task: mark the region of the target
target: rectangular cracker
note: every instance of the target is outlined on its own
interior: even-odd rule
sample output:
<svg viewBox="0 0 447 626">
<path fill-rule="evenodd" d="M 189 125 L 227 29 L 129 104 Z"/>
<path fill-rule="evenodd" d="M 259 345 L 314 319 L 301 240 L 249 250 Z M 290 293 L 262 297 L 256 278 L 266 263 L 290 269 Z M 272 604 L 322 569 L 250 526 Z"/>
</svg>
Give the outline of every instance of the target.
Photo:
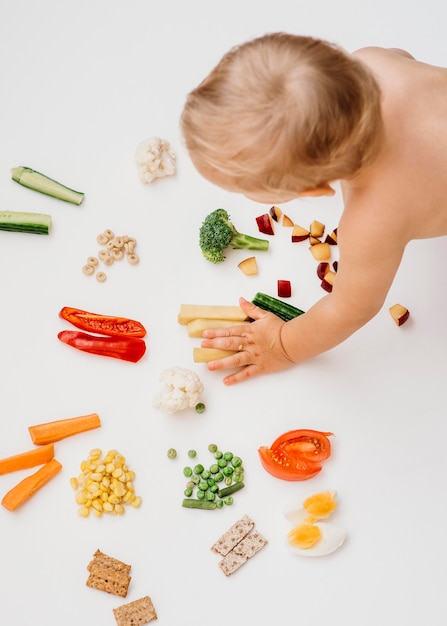
<svg viewBox="0 0 447 626">
<path fill-rule="evenodd" d="M 212 546 L 211 550 L 223 556 L 227 555 L 254 527 L 254 522 L 247 514 L 244 517 L 234 523 L 227 532 L 222 535 Z"/>
<path fill-rule="evenodd" d="M 113 557 L 111 557 L 105 554 L 98 549 L 94 552 L 93 559 L 89 564 L 87 568 L 90 572 L 95 567 L 100 567 L 104 569 L 110 569 L 116 572 L 121 572 L 126 574 L 130 574 L 131 566 Z"/>
<path fill-rule="evenodd" d="M 234 553 L 233 551 L 230 551 L 218 564 L 226 576 L 229 576 L 239 569 L 242 565 L 246 563 L 248 559 L 246 556 Z"/>
<path fill-rule="evenodd" d="M 109 568 L 104 568 L 94 565 L 85 584 L 89 587 L 115 595 L 123 598 L 127 596 L 129 585 L 132 578 L 126 574 L 120 571 L 116 572 Z"/>
<path fill-rule="evenodd" d="M 157 619 L 157 615 L 151 599 L 148 595 L 144 597 L 129 603 L 125 604 L 113 609 L 113 612 L 118 626 L 133 626 L 146 624 Z"/>
<path fill-rule="evenodd" d="M 232 553 L 244 556 L 248 559 L 252 557 L 264 547 L 269 542 L 256 529 L 254 531 L 245 536 L 233 549 Z"/>
</svg>

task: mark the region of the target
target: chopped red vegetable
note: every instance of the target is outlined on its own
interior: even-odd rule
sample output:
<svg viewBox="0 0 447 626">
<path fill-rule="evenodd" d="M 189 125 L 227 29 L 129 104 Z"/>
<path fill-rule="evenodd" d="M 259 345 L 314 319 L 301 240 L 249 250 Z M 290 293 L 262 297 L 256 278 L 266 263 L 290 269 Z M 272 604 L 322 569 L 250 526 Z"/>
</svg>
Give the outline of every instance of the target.
<svg viewBox="0 0 447 626">
<path fill-rule="evenodd" d="M 286 298 L 291 297 L 291 281 L 287 280 L 278 280 L 277 283 L 277 289 L 278 297 L 282 298 Z"/>
<path fill-rule="evenodd" d="M 65 330 L 58 333 L 59 340 L 68 345 L 79 350 L 93 354 L 115 358 L 132 362 L 137 362 L 142 358 L 146 351 L 146 345 L 143 339 L 125 336 L 119 337 L 115 337 L 97 336 L 78 331 L 71 331 Z"/>
<path fill-rule="evenodd" d="M 333 435 L 329 432 L 323 432 L 307 429 L 299 429 L 286 432 L 275 440 L 270 447 L 263 446 L 258 449 L 261 462 L 265 470 L 272 475 L 283 480 L 300 481 L 309 479 L 317 475 L 322 470 L 322 462 L 331 456 L 331 445 L 328 437 Z"/>
<path fill-rule="evenodd" d="M 60 312 L 59 316 L 73 325 L 82 330 L 101 334 L 109 336 L 129 336 L 139 338 L 146 336 L 146 330 L 142 324 L 138 321 L 122 317 L 105 315 L 88 312 L 83 310 L 70 307 L 63 307 Z"/>
</svg>

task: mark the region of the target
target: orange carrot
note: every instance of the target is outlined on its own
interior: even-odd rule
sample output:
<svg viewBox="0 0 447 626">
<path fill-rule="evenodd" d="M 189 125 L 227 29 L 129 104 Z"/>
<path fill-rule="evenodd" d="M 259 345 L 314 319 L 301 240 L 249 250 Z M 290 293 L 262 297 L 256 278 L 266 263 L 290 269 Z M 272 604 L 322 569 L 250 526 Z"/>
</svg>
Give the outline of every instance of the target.
<svg viewBox="0 0 447 626">
<path fill-rule="evenodd" d="M 38 425 L 30 426 L 28 429 L 34 444 L 39 445 L 53 443 L 62 439 L 94 429 L 101 426 L 100 417 L 95 413 L 87 415 L 44 423 Z"/>
<path fill-rule="evenodd" d="M 1 475 L 19 470 L 26 469 L 49 462 L 54 456 L 54 443 L 50 443 L 13 456 L 0 459 L 0 475 Z"/>
<path fill-rule="evenodd" d="M 10 511 L 14 511 L 22 505 L 28 500 L 41 488 L 47 483 L 62 469 L 62 465 L 56 459 L 52 459 L 33 474 L 27 477 L 20 482 L 4 495 L 1 504 Z"/>
</svg>

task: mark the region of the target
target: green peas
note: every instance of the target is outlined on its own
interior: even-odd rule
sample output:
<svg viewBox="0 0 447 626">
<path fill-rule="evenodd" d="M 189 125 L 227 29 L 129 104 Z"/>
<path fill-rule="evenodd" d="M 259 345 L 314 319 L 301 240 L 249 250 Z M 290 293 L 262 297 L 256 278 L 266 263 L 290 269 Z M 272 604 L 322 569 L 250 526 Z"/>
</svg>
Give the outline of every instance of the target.
<svg viewBox="0 0 447 626">
<path fill-rule="evenodd" d="M 184 476 L 188 477 L 192 476 L 193 471 L 192 471 L 191 467 L 188 466 L 184 468 L 183 471 Z"/>
<path fill-rule="evenodd" d="M 214 454 L 214 457 L 217 459 L 221 459 L 223 457 L 223 453 L 221 451 L 217 450 L 216 450 Z"/>
<path fill-rule="evenodd" d="M 190 480 L 194 485 L 198 485 L 198 484 L 200 481 L 200 476 L 196 475 L 192 475 L 190 478 Z"/>
<path fill-rule="evenodd" d="M 209 469 L 210 473 L 213 474 L 217 474 L 219 472 L 219 468 L 217 464 L 212 464 Z"/>
<path fill-rule="evenodd" d="M 227 476 L 225 479 L 225 483 L 228 487 L 229 486 L 233 483 L 233 480 L 231 476 Z"/>
<path fill-rule="evenodd" d="M 223 458 L 227 461 L 231 461 L 233 457 L 233 453 L 229 452 L 225 452 L 223 456 Z"/>
<path fill-rule="evenodd" d="M 177 452 L 174 448 L 170 448 L 169 450 L 168 448 L 167 454 L 168 458 L 173 459 L 175 459 L 177 456 Z"/>
<path fill-rule="evenodd" d="M 231 464 L 232 464 L 234 468 L 239 467 L 242 465 L 242 460 L 240 457 L 234 456 L 231 460 Z"/>
<path fill-rule="evenodd" d="M 214 501 L 215 499 L 215 493 L 210 491 L 207 491 L 205 495 L 205 499 L 209 501 Z"/>
<path fill-rule="evenodd" d="M 206 480 L 210 477 L 211 473 L 209 470 L 205 470 L 201 473 L 201 477 Z"/>
<path fill-rule="evenodd" d="M 193 458 L 195 458 L 197 456 L 197 452 L 194 450 L 192 449 L 188 451 L 188 457 Z"/>
<path fill-rule="evenodd" d="M 208 447 L 209 452 L 213 453 L 213 454 L 218 450 L 218 446 L 215 444 L 209 444 Z"/>
<path fill-rule="evenodd" d="M 198 489 L 204 492 L 207 491 L 209 486 L 207 482 L 205 481 L 200 481 L 198 485 Z"/>
<path fill-rule="evenodd" d="M 218 472 L 218 473 L 214 475 L 214 478 L 216 482 L 221 482 L 224 478 L 224 476 L 222 472 Z"/>
<path fill-rule="evenodd" d="M 227 466 L 222 469 L 222 473 L 226 476 L 230 476 L 233 474 L 234 470 L 231 466 Z"/>
<path fill-rule="evenodd" d="M 194 468 L 194 473 L 198 475 L 201 475 L 204 470 L 204 469 L 203 465 L 199 464 L 197 464 Z"/>
<path fill-rule="evenodd" d="M 224 499 L 224 503 L 227 505 L 232 505 L 234 500 L 232 496 L 229 496 Z"/>
<path fill-rule="evenodd" d="M 202 402 L 200 402 L 196 404 L 195 409 L 197 413 L 203 413 L 205 410 L 205 404 Z"/>
<path fill-rule="evenodd" d="M 213 493 L 217 493 L 219 489 L 218 485 L 214 484 L 209 487 L 209 491 Z"/>
<path fill-rule="evenodd" d="M 223 468 L 227 466 L 227 462 L 222 458 L 219 458 L 217 462 L 218 466 L 221 468 Z"/>
<path fill-rule="evenodd" d="M 216 502 L 215 500 L 216 508 L 220 508 L 219 509 L 223 508 L 224 504 L 225 503 L 221 500 L 216 500 Z"/>
<path fill-rule="evenodd" d="M 211 477 L 210 477 L 206 479 L 206 481 L 209 487 L 211 487 L 215 485 L 216 483 L 216 481 Z"/>
<path fill-rule="evenodd" d="M 184 490 L 184 494 L 187 498 L 188 497 L 192 496 L 193 492 L 193 489 L 189 487 Z"/>
<path fill-rule="evenodd" d="M 197 492 L 196 496 L 199 500 L 203 500 L 205 496 L 205 492 L 199 489 Z"/>
</svg>

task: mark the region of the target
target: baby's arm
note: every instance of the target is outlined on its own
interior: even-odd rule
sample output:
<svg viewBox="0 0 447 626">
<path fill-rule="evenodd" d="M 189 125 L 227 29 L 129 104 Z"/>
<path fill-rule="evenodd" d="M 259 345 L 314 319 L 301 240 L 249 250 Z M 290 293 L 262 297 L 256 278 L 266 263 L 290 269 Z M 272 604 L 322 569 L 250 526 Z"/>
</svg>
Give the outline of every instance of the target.
<svg viewBox="0 0 447 626">
<path fill-rule="evenodd" d="M 338 233 L 340 251 L 339 268 L 332 293 L 322 298 L 304 314 L 287 323 L 241 299 L 241 306 L 255 321 L 247 327 L 236 326 L 231 328 L 206 331 L 202 347 L 215 347 L 238 351 L 235 355 L 208 363 L 209 370 L 239 369 L 225 378 L 223 383 L 232 384 L 259 375 L 283 370 L 327 351 L 340 344 L 377 314 L 381 307 L 398 268 L 405 246 L 404 239 L 401 232 L 380 215 L 375 215 L 371 225 L 356 217 L 339 226 Z"/>
</svg>

